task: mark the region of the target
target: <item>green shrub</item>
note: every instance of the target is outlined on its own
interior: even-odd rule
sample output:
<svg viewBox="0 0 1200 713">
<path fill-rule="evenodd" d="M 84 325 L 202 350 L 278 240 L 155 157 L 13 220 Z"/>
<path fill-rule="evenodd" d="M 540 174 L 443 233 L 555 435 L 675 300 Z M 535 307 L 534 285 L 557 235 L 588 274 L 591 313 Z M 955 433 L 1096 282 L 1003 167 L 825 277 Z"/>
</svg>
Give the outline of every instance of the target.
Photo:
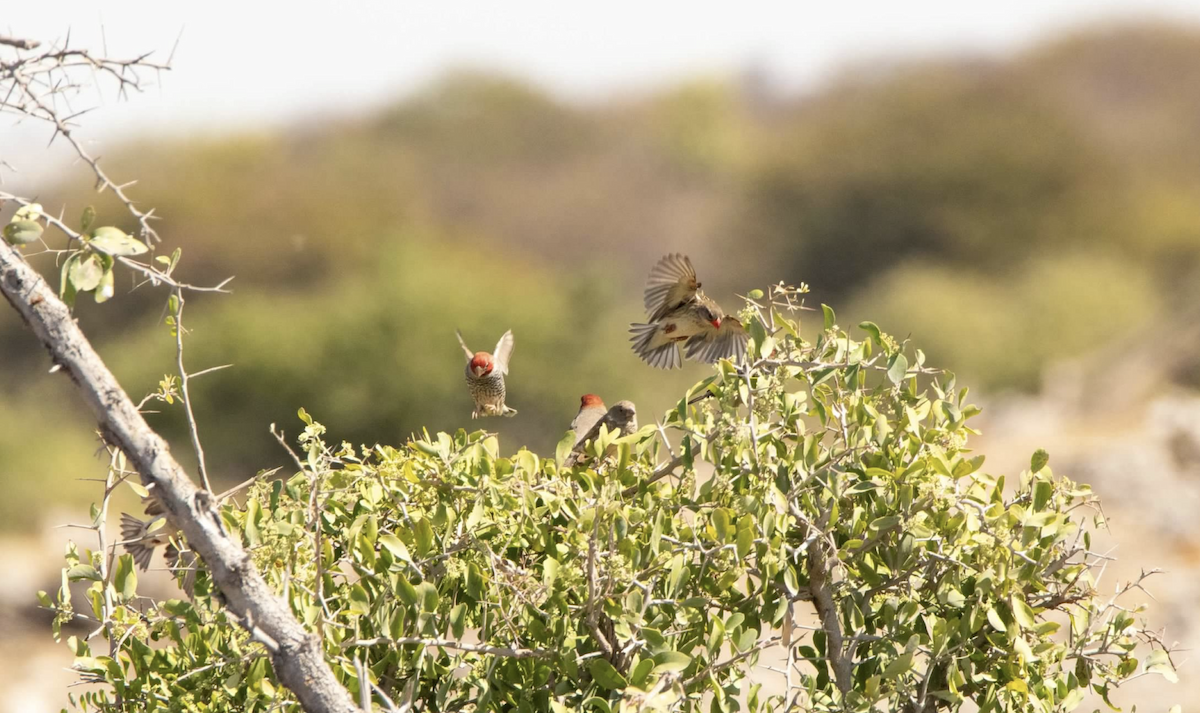
<svg viewBox="0 0 1200 713">
<path fill-rule="evenodd" d="M 923 354 L 865 322 L 854 333 L 840 329 L 830 308 L 814 341 L 799 338 L 798 291 L 777 287 L 767 299 L 755 290 L 740 316 L 754 337 L 745 368 L 723 361 L 668 412 L 628 437 L 602 433 L 582 466 L 560 467 L 573 441 L 568 433 L 552 457 L 507 449 L 488 431 L 424 434 L 397 447 L 341 443 L 305 413 L 295 469 L 284 479 L 256 482 L 243 502 L 223 508 L 224 527 L 240 534 L 258 567 L 305 624 L 321 638 L 329 665 L 353 693 L 370 681 L 397 705 L 416 702 L 422 710 L 694 710 L 935 711 L 975 706 L 984 711 L 1072 710 L 1090 690 L 1106 695 L 1117 684 L 1147 670 L 1174 678 L 1168 655 L 1127 609 L 1096 595 L 1089 533 L 1103 522 L 1091 491 L 1051 472 L 1042 450 L 1017 478 L 986 474 L 968 445 L 975 408 L 952 375 L 927 368 Z M 83 710 L 294 710 L 298 706 L 276 680 L 263 647 L 230 620 L 202 570 L 191 599 L 154 600 L 139 596 L 130 557 L 122 554 L 104 582 L 98 553 L 71 548 L 63 579 L 93 580 L 84 604 L 57 595 L 58 624 L 75 615 L 93 619 L 114 649 L 105 656 L 94 641 L 68 638 L 83 678 L 102 685 L 76 701 Z M 788 651 L 787 695 L 748 683 L 747 671 L 776 645 Z M 807 611 L 815 611 L 818 626 L 803 625 Z"/>
</svg>

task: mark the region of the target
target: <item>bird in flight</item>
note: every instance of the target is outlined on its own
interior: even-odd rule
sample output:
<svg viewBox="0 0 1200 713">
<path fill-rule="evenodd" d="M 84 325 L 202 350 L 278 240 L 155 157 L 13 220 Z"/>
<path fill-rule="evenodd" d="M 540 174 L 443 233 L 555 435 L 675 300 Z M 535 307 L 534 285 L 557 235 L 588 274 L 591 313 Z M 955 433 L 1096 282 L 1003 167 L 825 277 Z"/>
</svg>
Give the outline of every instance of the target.
<svg viewBox="0 0 1200 713">
<path fill-rule="evenodd" d="M 495 416 L 513 416 L 517 414 L 517 410 L 505 405 L 506 392 L 505 379 L 514 345 L 514 340 L 511 330 L 504 332 L 492 353 L 484 352 L 473 352 L 467 347 L 460 331 L 456 330 L 458 340 L 466 356 L 465 380 L 475 405 L 472 418 Z"/>
<path fill-rule="evenodd" d="M 630 328 L 634 353 L 656 368 L 672 369 L 683 365 L 679 345 L 682 345 L 688 359 L 711 364 L 722 358 L 741 359 L 745 354 L 748 334 L 738 319 L 727 316 L 718 304 L 703 293 L 690 259 L 682 254 L 676 253 L 665 256 L 652 268 L 645 287 L 644 304 L 649 319 L 648 323 L 633 323 Z"/>
</svg>

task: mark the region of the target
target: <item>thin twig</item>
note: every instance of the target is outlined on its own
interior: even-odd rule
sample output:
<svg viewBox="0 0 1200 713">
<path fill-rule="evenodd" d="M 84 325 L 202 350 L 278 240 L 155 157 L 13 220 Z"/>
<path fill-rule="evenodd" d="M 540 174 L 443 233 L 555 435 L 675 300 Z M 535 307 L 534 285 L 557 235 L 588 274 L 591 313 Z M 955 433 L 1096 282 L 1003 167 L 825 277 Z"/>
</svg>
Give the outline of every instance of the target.
<svg viewBox="0 0 1200 713">
<path fill-rule="evenodd" d="M 190 378 L 184 364 L 184 355 L 182 314 L 185 302 L 182 291 L 176 288 L 173 295 L 177 301 L 174 316 L 174 328 L 176 339 L 176 365 L 181 378 L 180 393 L 184 407 L 186 419 L 193 448 L 197 458 L 198 471 L 205 490 L 213 492 L 207 470 L 204 451 L 200 440 L 197 421 L 194 414 L 188 386 Z"/>
</svg>

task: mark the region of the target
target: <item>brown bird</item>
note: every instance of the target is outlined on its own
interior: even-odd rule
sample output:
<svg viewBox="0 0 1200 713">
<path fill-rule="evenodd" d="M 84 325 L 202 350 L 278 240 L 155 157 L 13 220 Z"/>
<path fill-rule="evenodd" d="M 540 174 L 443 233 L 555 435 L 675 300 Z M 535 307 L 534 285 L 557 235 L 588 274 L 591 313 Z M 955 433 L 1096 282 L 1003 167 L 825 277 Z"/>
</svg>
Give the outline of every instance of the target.
<svg viewBox="0 0 1200 713">
<path fill-rule="evenodd" d="M 573 467 L 587 459 L 586 448 L 588 443 L 599 436 L 601 427 L 606 427 L 609 432 L 617 432 L 621 436 L 633 435 L 638 429 L 638 425 L 635 405 L 630 401 L 624 400 L 615 404 L 580 437 L 577 435 L 576 442 L 571 452 L 564 461 L 564 467 Z"/>
<path fill-rule="evenodd" d="M 151 491 L 150 495 L 141 499 L 147 519 L 139 519 L 127 513 L 121 513 L 121 545 L 132 557 L 136 565 L 145 572 L 149 567 L 155 548 L 165 545 L 165 559 L 172 570 L 187 570 L 183 583 L 183 589 L 190 596 L 193 592 L 198 561 L 195 553 L 189 549 L 181 549 L 176 545 L 180 540 L 179 529 L 172 521 L 170 515 Z M 215 500 L 218 505 L 239 491 L 260 479 L 274 474 L 279 468 L 263 471 L 218 495 Z"/>
<path fill-rule="evenodd" d="M 514 345 L 514 340 L 511 330 L 505 332 L 497 344 L 493 355 L 486 352 L 472 352 L 466 345 L 460 332 L 456 330 L 458 340 L 467 358 L 465 377 L 469 392 L 475 404 L 472 418 L 495 416 L 514 416 L 518 411 L 505 404 L 506 392 L 505 379 Z"/>
<path fill-rule="evenodd" d="M 196 556 L 190 549 L 181 550 L 177 544 L 179 531 L 157 499 L 151 496 L 142 499 L 148 519 L 142 520 L 125 513 L 121 514 L 121 544 L 132 557 L 138 568 L 144 571 L 149 568 L 155 548 L 165 545 L 164 557 L 171 571 L 186 570 L 181 587 L 189 596 L 193 595 L 198 562 Z"/>
<path fill-rule="evenodd" d="M 581 397 L 580 409 L 571 424 L 571 429 L 576 435 L 575 445 L 578 445 L 597 422 L 606 415 L 607 408 L 601 398 L 594 394 L 586 394 Z"/>
<path fill-rule="evenodd" d="M 644 324 L 638 323 L 631 324 L 633 350 L 645 361 L 655 367 L 668 369 L 682 366 L 679 344 L 683 343 L 688 359 L 711 364 L 722 358 L 741 359 L 745 354 L 748 334 L 738 319 L 726 316 L 718 304 L 704 294 L 689 258 L 677 253 L 663 257 L 651 270 L 644 293 L 644 305 L 650 321 Z"/>
</svg>

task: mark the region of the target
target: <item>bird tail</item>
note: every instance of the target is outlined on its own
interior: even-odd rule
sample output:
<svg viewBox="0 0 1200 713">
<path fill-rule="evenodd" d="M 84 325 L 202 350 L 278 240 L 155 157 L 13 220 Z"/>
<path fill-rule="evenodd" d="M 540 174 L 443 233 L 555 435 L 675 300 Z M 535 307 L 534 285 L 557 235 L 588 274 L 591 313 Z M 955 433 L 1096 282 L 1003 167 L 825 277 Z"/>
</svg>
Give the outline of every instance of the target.
<svg viewBox="0 0 1200 713">
<path fill-rule="evenodd" d="M 144 571 L 149 567 L 154 548 L 145 542 L 145 527 L 146 523 L 126 513 L 121 514 L 121 535 L 124 549 L 130 554 L 139 568 Z"/>
<path fill-rule="evenodd" d="M 655 367 L 665 369 L 677 368 L 681 366 L 681 357 L 677 346 L 674 342 L 668 341 L 660 345 L 655 345 L 655 338 L 658 334 L 658 325 L 653 323 L 646 324 L 634 323 L 630 327 L 631 339 L 633 351 L 644 361 Z"/>
</svg>

